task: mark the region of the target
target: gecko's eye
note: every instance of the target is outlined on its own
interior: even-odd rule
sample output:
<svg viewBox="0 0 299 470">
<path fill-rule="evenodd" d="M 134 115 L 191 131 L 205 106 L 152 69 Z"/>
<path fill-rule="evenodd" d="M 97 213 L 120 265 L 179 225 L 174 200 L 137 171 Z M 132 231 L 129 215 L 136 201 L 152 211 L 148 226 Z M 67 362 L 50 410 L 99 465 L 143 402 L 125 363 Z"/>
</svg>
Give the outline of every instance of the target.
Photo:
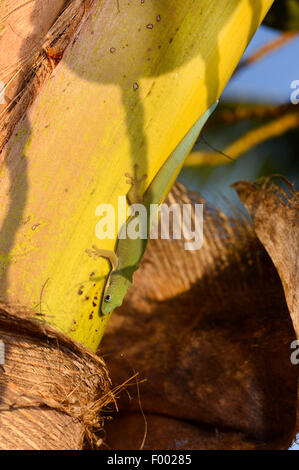
<svg viewBox="0 0 299 470">
<path fill-rule="evenodd" d="M 111 302 L 111 295 L 107 294 L 104 299 L 105 302 L 107 303 Z"/>
</svg>

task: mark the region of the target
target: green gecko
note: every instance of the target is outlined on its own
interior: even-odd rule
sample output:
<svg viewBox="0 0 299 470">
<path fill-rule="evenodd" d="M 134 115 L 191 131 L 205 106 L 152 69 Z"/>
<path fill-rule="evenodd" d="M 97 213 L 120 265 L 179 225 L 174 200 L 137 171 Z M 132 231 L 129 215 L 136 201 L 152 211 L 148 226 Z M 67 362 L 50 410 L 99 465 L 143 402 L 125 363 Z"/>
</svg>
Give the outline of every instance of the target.
<svg viewBox="0 0 299 470">
<path fill-rule="evenodd" d="M 92 250 L 86 250 L 87 254 L 96 258 L 101 257 L 109 259 L 112 269 L 110 273 L 105 287 L 101 305 L 101 311 L 103 315 L 109 314 L 117 307 L 121 305 L 126 294 L 132 283 L 132 278 L 134 273 L 138 268 L 144 254 L 147 244 L 150 232 L 151 218 L 148 216 L 146 222 L 148 235 L 145 240 L 140 238 L 134 239 L 128 237 L 124 238 L 118 238 L 116 252 L 108 250 L 100 249 L 93 245 Z M 128 202 L 131 204 L 140 203 L 144 205 L 148 215 L 150 214 L 150 208 L 151 204 L 160 205 L 170 182 L 176 171 L 181 165 L 191 149 L 199 134 L 208 119 L 215 109 L 218 103 L 218 101 L 210 107 L 192 127 L 168 158 L 141 197 L 140 192 L 141 183 L 148 177 L 144 175 L 140 178 L 137 177 L 138 165 L 135 165 L 135 175 L 125 174 L 128 179 L 126 182 L 132 185 L 127 195 Z M 125 224 L 125 229 L 136 215 L 134 214 L 128 218 Z"/>
</svg>

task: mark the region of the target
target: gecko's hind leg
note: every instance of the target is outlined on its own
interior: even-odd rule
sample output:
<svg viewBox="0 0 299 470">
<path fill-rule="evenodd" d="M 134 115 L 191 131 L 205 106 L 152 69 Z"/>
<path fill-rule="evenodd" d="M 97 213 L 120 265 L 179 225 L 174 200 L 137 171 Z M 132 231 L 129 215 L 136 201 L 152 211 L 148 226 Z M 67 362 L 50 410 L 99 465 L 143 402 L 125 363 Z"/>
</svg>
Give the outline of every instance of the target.
<svg viewBox="0 0 299 470">
<path fill-rule="evenodd" d="M 138 171 L 139 167 L 138 164 L 134 164 L 134 176 L 128 173 L 125 173 L 126 178 L 127 178 L 126 182 L 131 185 L 131 187 L 127 195 L 128 200 L 130 204 L 139 203 L 143 201 L 141 190 L 142 183 L 146 180 L 147 176 L 146 174 L 145 174 L 139 178 L 138 175 Z"/>
</svg>

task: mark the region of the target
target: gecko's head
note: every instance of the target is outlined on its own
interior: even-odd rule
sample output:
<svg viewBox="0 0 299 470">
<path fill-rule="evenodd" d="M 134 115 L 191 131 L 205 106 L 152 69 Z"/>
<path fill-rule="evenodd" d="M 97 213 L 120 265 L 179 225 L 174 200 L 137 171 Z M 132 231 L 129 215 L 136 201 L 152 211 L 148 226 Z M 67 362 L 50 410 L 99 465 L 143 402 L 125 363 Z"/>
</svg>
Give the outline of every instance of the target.
<svg viewBox="0 0 299 470">
<path fill-rule="evenodd" d="M 101 307 L 101 312 L 103 315 L 107 315 L 111 313 L 114 309 L 121 306 L 124 298 L 131 284 L 131 279 L 126 277 L 125 274 L 126 274 L 124 270 L 116 271 L 112 273 L 108 281 L 103 295 Z"/>
<path fill-rule="evenodd" d="M 123 296 L 121 297 L 114 292 L 110 292 L 109 288 L 104 294 L 102 303 L 101 307 L 101 311 L 103 315 L 107 315 L 111 313 L 114 309 L 122 305 L 123 300 Z"/>
</svg>

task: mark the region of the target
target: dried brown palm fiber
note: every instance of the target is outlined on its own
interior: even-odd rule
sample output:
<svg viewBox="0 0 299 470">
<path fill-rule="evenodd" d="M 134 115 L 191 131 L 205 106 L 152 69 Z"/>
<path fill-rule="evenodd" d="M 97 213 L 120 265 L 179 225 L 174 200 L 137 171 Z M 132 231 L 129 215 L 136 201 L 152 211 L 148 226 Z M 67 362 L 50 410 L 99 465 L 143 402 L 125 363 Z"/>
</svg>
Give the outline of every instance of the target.
<svg viewBox="0 0 299 470">
<path fill-rule="evenodd" d="M 258 237 L 269 254 L 279 274 L 284 290 L 286 299 L 297 337 L 299 340 L 299 194 L 285 178 L 281 178 L 282 182 L 286 183 L 287 187 L 287 191 L 277 186 L 271 179 L 266 179 L 253 184 L 245 181 L 236 183 L 233 186 L 237 191 L 240 198 L 250 213 L 253 223 L 254 229 Z M 299 410 L 297 416 L 297 434 L 299 431 Z"/>
<path fill-rule="evenodd" d="M 1 305 L 0 310 L 0 338 L 5 348 L 5 363 L 0 368 L 0 449 L 31 449 L 36 450 L 81 449 L 85 440 L 95 447 L 98 439 L 96 435 L 104 426 L 100 411 L 115 399 L 110 389 L 110 379 L 104 362 L 67 337 L 46 326 L 43 322 L 28 318 L 28 312 Z"/>
<path fill-rule="evenodd" d="M 263 449 L 287 448 L 293 439 L 296 415 L 298 369 L 290 363 L 290 345 L 295 336 L 279 277 L 271 260 L 245 217 L 228 217 L 202 200 L 198 195 L 190 193 L 181 185 L 175 185 L 167 202 L 204 202 L 204 244 L 201 250 L 193 252 L 184 251 L 182 240 L 151 240 L 142 265 L 135 275 L 134 282 L 123 306 L 113 316 L 103 341 L 101 351 L 105 356 L 113 382 L 120 383 L 134 371 L 138 372 L 140 379 L 147 379 L 140 386 L 141 405 L 148 420 L 148 428 L 145 448 L 157 448 L 162 438 L 166 449 L 182 448 L 178 440 L 182 432 L 187 448 L 226 449 L 245 448 Z M 136 423 L 141 419 L 139 402 L 131 387 L 130 392 L 135 398 L 131 400 L 124 394 L 117 403 L 121 412 L 119 425 L 117 413 L 106 428 L 108 445 L 114 448 L 138 448 L 142 439 L 140 428 Z M 169 418 L 180 421 L 180 426 L 169 426 Z M 159 427 L 153 424 L 159 416 Z"/>
<path fill-rule="evenodd" d="M 285 292 L 286 298 L 297 336 L 299 339 L 299 194 L 287 180 L 283 179 L 286 182 L 289 192 L 287 192 L 273 183 L 270 178 L 257 183 L 250 183 L 245 181 L 236 183 L 233 186 L 237 191 L 240 198 L 248 210 L 252 218 L 255 232 L 272 259 L 279 273 Z"/>
<path fill-rule="evenodd" d="M 25 83 L 28 72 L 41 50 L 44 37 L 56 19 L 66 0 L 56 0 L 52 1 L 48 0 L 41 2 L 37 0 L 26 1 L 14 0 L 8 2 L 2 2 L 0 9 L 0 20 L 2 28 L 0 40 L 0 76 L 2 81 L 6 84 L 5 99 L 7 103 L 11 102 L 15 96 Z"/>
<path fill-rule="evenodd" d="M 11 135 L 16 125 L 34 99 L 41 87 L 46 81 L 61 58 L 65 49 L 91 7 L 93 0 L 53 0 L 45 2 L 44 0 L 33 0 L 21 2 L 17 0 L 10 0 L 0 11 L 1 19 L 4 29 L 0 38 L 0 55 L 2 59 L 0 63 L 0 78 L 7 86 L 5 93 L 6 100 L 4 105 L 0 105 L 0 152 Z M 14 15 L 22 15 L 22 35 L 15 35 L 15 22 L 20 29 L 18 22 L 21 19 L 17 16 L 14 20 Z M 18 37 L 17 44 L 12 44 Z M 14 7 L 15 3 L 19 6 Z"/>
</svg>

